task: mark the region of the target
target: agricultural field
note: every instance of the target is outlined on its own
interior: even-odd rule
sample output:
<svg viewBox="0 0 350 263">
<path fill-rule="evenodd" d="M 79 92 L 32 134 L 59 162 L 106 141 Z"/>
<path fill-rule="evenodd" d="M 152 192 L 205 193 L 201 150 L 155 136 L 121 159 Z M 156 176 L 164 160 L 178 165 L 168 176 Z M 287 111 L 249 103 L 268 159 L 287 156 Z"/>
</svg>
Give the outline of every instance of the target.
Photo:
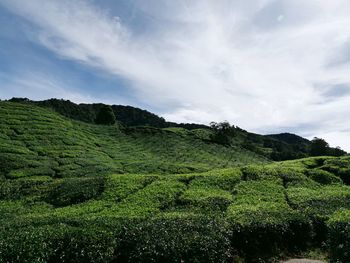
<svg viewBox="0 0 350 263">
<path fill-rule="evenodd" d="M 36 106 L 0 101 L 0 262 L 182 262 L 277 262 L 282 259 L 313 254 L 333 262 L 350 262 L 350 157 L 314 157 L 281 162 L 274 162 L 247 150 L 210 143 L 200 139 L 203 131 L 187 131 L 180 128 L 167 128 L 137 127 L 124 130 L 117 124 L 112 126 L 96 125 L 68 119 L 53 111 Z"/>
<path fill-rule="evenodd" d="M 2 161 L 0 165 L 0 177 L 15 178 L 38 176 L 46 176 L 55 178 L 104 175 L 112 173 L 183 173 L 205 171 L 215 168 L 221 168 L 252 163 L 266 163 L 267 159 L 252 152 L 239 148 L 229 148 L 221 145 L 209 143 L 202 140 L 194 133 L 179 132 L 180 128 L 174 129 L 161 129 L 150 127 L 135 127 L 122 130 L 119 126 L 95 125 L 72 120 L 64 117 L 51 110 L 32 105 L 8 102 L 0 102 L 0 157 Z"/>
</svg>

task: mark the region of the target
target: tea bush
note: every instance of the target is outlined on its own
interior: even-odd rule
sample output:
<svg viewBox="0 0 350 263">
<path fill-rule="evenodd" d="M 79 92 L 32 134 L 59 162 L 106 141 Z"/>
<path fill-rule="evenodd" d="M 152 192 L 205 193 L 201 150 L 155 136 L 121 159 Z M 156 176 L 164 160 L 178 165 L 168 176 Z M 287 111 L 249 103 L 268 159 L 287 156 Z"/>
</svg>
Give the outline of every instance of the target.
<svg viewBox="0 0 350 263">
<path fill-rule="evenodd" d="M 327 223 L 329 234 L 329 240 L 330 254 L 331 262 L 350 262 L 350 210 L 342 210 L 337 212 L 333 215 L 331 217 Z"/>
</svg>

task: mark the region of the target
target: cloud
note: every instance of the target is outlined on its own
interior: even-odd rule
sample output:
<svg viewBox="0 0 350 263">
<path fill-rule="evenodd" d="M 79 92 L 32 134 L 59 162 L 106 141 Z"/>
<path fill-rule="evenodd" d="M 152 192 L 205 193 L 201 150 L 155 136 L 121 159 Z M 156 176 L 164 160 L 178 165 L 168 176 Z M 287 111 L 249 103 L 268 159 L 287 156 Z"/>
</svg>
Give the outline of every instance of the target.
<svg viewBox="0 0 350 263">
<path fill-rule="evenodd" d="M 300 130 L 304 135 L 317 136 L 322 133 L 333 144 L 343 145 L 343 140 L 350 132 L 343 132 L 341 137 L 336 133 L 349 127 L 350 97 L 339 91 L 338 83 L 350 83 L 349 67 L 344 60 L 336 64 L 350 39 L 350 16 L 350 3 L 346 0 L 322 1 L 283 0 L 187 1 L 135 1 L 132 14 L 146 24 L 152 24 L 152 30 L 140 32 L 115 14 L 98 6 L 98 1 L 38 0 L 27 1 L 15 0 L 0 0 L 0 4 L 27 20 L 38 28 L 35 41 L 46 47 L 65 59 L 70 59 L 127 79 L 130 84 L 130 92 L 134 93 L 140 101 L 161 109 L 163 116 L 173 121 L 200 122 L 227 120 L 244 128 L 259 132 L 278 131 L 286 127 L 310 127 L 309 131 Z M 336 94 L 330 101 L 324 97 Z"/>
<path fill-rule="evenodd" d="M 22 75 L 16 74 L 15 78 L 11 78 L 6 74 L 0 74 L 0 80 L 2 84 L 0 94 L 2 98 L 9 99 L 12 97 L 26 97 L 30 98 L 34 97 L 37 99 L 58 98 L 69 99 L 78 103 L 91 103 L 94 101 L 92 97 L 80 95 L 81 93 L 72 91 L 71 89 L 67 88 L 67 85 L 49 76 L 31 72 L 28 72 Z"/>
</svg>

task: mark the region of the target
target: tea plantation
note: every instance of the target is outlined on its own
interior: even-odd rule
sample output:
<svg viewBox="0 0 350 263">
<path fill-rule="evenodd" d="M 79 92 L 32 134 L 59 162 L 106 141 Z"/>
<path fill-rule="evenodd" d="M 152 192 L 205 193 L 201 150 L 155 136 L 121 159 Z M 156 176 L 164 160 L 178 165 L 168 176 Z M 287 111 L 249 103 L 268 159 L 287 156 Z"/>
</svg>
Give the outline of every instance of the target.
<svg viewBox="0 0 350 263">
<path fill-rule="evenodd" d="M 145 127 L 122 129 L 118 124 L 109 126 L 91 124 L 69 119 L 53 111 L 33 105 L 0 101 L 0 262 L 198 262 L 275 262 L 280 259 L 304 255 L 310 251 L 318 251 L 332 262 L 350 262 L 350 157 L 317 157 L 281 162 L 272 162 L 250 151 L 206 142 L 192 132 L 170 128 L 164 129 Z"/>
</svg>

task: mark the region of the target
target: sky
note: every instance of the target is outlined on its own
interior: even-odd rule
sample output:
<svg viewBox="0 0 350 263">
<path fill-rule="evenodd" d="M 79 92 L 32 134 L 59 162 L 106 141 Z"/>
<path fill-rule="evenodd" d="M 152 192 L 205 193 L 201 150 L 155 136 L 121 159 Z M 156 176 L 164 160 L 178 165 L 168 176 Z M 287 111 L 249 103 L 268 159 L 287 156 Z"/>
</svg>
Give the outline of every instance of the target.
<svg viewBox="0 0 350 263">
<path fill-rule="evenodd" d="M 15 97 L 26 97 L 36 100 L 52 98 L 63 98 L 79 103 L 101 102 L 136 106 L 154 112 L 170 121 L 204 123 L 225 120 L 249 131 L 265 134 L 287 132 L 295 133 L 310 139 L 316 136 L 326 139 L 332 146 L 339 146 L 350 152 L 350 0 L 180 0 L 0 0 L 0 100 Z"/>
</svg>

